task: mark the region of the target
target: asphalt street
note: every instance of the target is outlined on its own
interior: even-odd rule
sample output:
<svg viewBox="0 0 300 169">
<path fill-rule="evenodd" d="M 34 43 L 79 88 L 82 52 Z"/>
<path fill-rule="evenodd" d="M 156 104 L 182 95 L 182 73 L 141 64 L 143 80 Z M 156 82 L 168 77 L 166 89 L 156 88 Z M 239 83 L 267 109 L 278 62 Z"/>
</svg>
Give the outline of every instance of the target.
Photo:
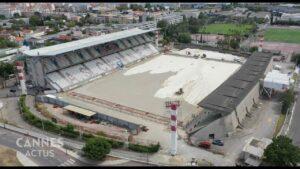
<svg viewBox="0 0 300 169">
<path fill-rule="evenodd" d="M 298 131 L 300 127 L 300 99 L 298 94 L 298 99 L 296 101 L 295 106 L 294 113 L 292 117 L 291 125 L 288 133 L 288 136 L 293 139 L 293 143 L 299 147 L 300 147 L 300 132 Z M 298 86 L 298 92 L 300 88 L 299 84 L 298 83 L 297 88 Z"/>
<path fill-rule="evenodd" d="M 33 144 L 33 138 L 17 133 L 1 128 L 0 129 L 0 144 L 7 147 L 12 148 L 24 154 L 25 155 L 35 163 L 39 166 L 80 166 L 89 165 L 87 164 L 82 162 L 68 155 L 64 152 L 56 148 L 51 146 L 51 147 L 43 145 L 38 146 L 34 145 Z M 17 143 L 18 138 L 20 141 Z"/>
</svg>

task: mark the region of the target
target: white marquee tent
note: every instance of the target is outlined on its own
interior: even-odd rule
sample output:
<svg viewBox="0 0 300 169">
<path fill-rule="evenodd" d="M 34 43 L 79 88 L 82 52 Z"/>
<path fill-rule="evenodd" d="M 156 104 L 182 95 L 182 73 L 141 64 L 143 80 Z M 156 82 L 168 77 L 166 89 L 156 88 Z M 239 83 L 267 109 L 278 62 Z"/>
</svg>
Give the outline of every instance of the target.
<svg viewBox="0 0 300 169">
<path fill-rule="evenodd" d="M 290 88 L 290 86 L 293 82 L 294 81 L 288 74 L 284 74 L 276 70 L 273 70 L 267 74 L 264 80 L 263 85 L 266 89 L 267 88 L 273 89 L 277 91 L 285 91 L 285 90 Z"/>
</svg>

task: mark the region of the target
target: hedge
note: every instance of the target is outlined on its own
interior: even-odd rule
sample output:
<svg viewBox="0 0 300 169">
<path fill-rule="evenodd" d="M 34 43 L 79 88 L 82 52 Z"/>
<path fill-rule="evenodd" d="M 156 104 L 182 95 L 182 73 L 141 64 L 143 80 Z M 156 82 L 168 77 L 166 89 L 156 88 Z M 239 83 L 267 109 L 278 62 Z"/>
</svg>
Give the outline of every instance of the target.
<svg viewBox="0 0 300 169">
<path fill-rule="evenodd" d="M 47 131 L 62 135 L 71 138 L 76 138 L 79 136 L 79 132 L 74 130 L 73 126 L 69 124 L 67 127 L 57 125 L 52 122 L 48 120 L 44 120 L 37 117 L 30 111 L 29 107 L 26 106 L 25 101 L 26 95 L 22 95 L 19 100 L 20 107 L 22 111 L 24 120 L 28 122 L 30 124 L 38 128 L 42 128 Z M 71 126 L 73 127 L 70 127 Z"/>
<path fill-rule="evenodd" d="M 154 145 L 154 144 L 149 145 L 151 146 L 147 146 L 136 144 L 132 144 L 130 143 L 128 148 L 131 150 L 138 152 L 145 153 L 153 153 L 158 152 L 159 148 L 160 148 L 160 144 L 158 143 Z"/>
<path fill-rule="evenodd" d="M 111 147 L 114 148 L 120 148 L 124 146 L 124 142 L 112 140 L 112 139 L 105 138 L 101 136 L 95 136 L 91 134 L 89 134 L 83 133 L 82 138 L 83 136 L 83 140 L 85 140 L 85 141 L 91 138 L 95 138 L 97 137 L 101 138 L 105 140 L 110 144 L 111 144 Z"/>
</svg>

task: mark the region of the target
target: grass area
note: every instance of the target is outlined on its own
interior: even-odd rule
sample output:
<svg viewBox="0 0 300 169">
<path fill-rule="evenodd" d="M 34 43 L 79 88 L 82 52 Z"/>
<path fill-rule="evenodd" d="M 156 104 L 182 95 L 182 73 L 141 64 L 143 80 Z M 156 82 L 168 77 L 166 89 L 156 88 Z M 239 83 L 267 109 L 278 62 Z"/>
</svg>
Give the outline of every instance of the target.
<svg viewBox="0 0 300 169">
<path fill-rule="evenodd" d="M 243 35 L 249 33 L 251 30 L 253 26 L 249 24 L 239 24 L 241 25 L 235 24 L 210 24 L 201 29 L 200 30 L 201 33 L 214 34 L 231 35 L 233 30 L 241 31 L 241 32 Z"/>
<path fill-rule="evenodd" d="M 276 137 L 277 135 L 280 131 L 282 127 L 285 120 L 286 116 L 285 114 L 280 114 L 280 115 L 277 121 L 275 131 L 273 136 Z"/>
<path fill-rule="evenodd" d="M 266 41 L 282 42 L 289 43 L 293 43 L 300 44 L 300 29 L 289 29 L 275 28 L 271 28 L 267 30 L 266 31 L 264 35 Z"/>
<path fill-rule="evenodd" d="M 19 161 L 16 156 L 16 151 L 12 149 L 2 146 L 0 146 L 0 166 L 22 166 L 22 165 Z"/>
</svg>

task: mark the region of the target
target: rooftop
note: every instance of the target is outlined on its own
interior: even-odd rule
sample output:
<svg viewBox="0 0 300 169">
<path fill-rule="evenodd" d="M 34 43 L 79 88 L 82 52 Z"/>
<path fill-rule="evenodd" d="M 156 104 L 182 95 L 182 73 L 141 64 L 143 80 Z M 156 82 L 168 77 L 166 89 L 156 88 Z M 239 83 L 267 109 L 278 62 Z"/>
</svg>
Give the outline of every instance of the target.
<svg viewBox="0 0 300 169">
<path fill-rule="evenodd" d="M 272 140 L 271 140 L 267 138 L 258 139 L 253 137 L 251 137 L 248 141 L 246 145 L 244 146 L 243 151 L 244 152 L 246 152 L 260 158 L 263 156 L 264 150 L 268 145 L 272 143 Z"/>
<path fill-rule="evenodd" d="M 135 29 L 130 29 L 109 34 L 92 37 L 87 38 L 65 43 L 60 44 L 41 48 L 31 50 L 24 52 L 25 55 L 30 56 L 53 56 L 72 51 L 97 45 L 102 44 L 120 39 L 121 39 L 137 35 L 142 34 L 156 30 L 156 29 L 143 30 L 138 28 L 133 28 Z"/>
<path fill-rule="evenodd" d="M 209 95 L 198 104 L 199 106 L 222 114 L 222 115 L 226 115 L 230 113 L 235 110 L 235 109 L 244 98 L 255 85 L 264 74 L 266 69 L 270 62 L 272 55 L 268 53 L 256 52 L 250 56 L 244 64 L 237 72 L 232 75 L 222 84 Z"/>
</svg>

